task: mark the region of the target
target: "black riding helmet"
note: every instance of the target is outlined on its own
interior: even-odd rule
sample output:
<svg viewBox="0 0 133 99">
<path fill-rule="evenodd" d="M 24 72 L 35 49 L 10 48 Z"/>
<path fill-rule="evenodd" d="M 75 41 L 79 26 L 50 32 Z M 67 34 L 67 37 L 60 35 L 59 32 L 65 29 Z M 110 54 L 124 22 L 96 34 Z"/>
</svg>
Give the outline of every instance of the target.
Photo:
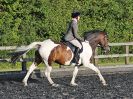
<svg viewBox="0 0 133 99">
<path fill-rule="evenodd" d="M 76 17 L 80 16 L 80 12 L 73 12 L 71 15 L 72 18 L 76 18 Z"/>
</svg>

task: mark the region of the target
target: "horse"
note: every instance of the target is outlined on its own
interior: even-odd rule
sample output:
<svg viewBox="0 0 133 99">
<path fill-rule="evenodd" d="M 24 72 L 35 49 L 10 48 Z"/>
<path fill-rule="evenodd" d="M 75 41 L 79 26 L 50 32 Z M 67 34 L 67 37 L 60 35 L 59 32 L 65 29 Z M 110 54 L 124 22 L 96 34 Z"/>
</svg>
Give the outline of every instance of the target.
<svg viewBox="0 0 133 99">
<path fill-rule="evenodd" d="M 68 46 L 62 42 L 55 42 L 50 39 L 48 39 L 41 42 L 34 42 L 25 47 L 24 49 L 18 50 L 15 52 L 11 59 L 12 62 L 16 62 L 20 57 L 21 56 L 26 53 L 30 51 L 31 49 L 36 48 L 35 55 L 35 60 L 34 60 L 22 82 L 23 82 L 24 86 L 27 86 L 28 84 L 27 82 L 30 75 L 37 67 L 41 62 L 44 62 L 46 66 L 45 75 L 47 79 L 52 86 L 57 87 L 60 85 L 58 84 L 56 84 L 52 79 L 50 75 L 52 70 L 52 63 L 55 62 L 62 65 L 71 65 L 73 60 L 74 54 L 69 46 Z M 83 46 L 83 50 L 80 54 L 79 64 L 83 64 L 83 66 L 89 68 L 97 73 L 99 77 L 101 82 L 102 82 L 103 86 L 106 86 L 107 84 L 99 69 L 95 66 L 93 65 L 95 64 L 90 63 L 90 59 L 92 55 L 92 48 L 89 43 L 90 42 L 86 40 L 81 42 Z M 108 44 L 107 39 L 105 40 L 106 36 L 107 38 L 106 34 L 103 33 L 102 37 L 100 32 L 97 36 L 96 42 L 102 46 L 106 49 L 107 47 L 106 43 L 107 44 Z M 75 64 L 72 65 L 75 65 L 72 78 L 70 82 L 70 85 L 73 86 L 78 86 L 78 85 L 75 81 L 78 71 L 80 66 Z"/>
</svg>

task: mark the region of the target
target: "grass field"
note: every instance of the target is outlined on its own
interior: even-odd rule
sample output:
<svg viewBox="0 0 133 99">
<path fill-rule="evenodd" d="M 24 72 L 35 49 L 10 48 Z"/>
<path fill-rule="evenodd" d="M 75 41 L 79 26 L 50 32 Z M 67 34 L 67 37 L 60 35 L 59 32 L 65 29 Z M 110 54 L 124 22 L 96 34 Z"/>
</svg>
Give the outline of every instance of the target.
<svg viewBox="0 0 133 99">
<path fill-rule="evenodd" d="M 15 64 L 10 63 L 6 62 L 7 63 L 0 63 L 0 71 L 18 71 L 22 70 L 22 66 L 20 62 L 18 62 Z M 41 63 L 38 67 L 38 69 L 44 69 L 45 68 L 45 64 Z M 33 63 L 31 62 L 27 62 L 27 63 L 26 65 L 28 70 L 29 66 Z M 59 68 L 59 65 L 58 64 L 54 64 L 54 68 Z"/>
</svg>

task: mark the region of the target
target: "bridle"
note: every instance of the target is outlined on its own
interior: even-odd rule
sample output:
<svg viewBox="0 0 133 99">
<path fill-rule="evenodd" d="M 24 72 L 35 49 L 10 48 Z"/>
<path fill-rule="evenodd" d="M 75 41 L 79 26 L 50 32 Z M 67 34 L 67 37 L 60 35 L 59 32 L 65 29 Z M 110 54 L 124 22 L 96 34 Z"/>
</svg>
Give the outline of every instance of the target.
<svg viewBox="0 0 133 99">
<path fill-rule="evenodd" d="M 108 44 L 104 43 L 104 45 L 100 44 L 102 50 L 103 48 L 104 52 L 105 53 L 110 50 L 110 46 Z M 105 42 L 107 38 L 108 41 L 108 37 L 107 32 L 104 36 L 104 42 Z"/>
</svg>

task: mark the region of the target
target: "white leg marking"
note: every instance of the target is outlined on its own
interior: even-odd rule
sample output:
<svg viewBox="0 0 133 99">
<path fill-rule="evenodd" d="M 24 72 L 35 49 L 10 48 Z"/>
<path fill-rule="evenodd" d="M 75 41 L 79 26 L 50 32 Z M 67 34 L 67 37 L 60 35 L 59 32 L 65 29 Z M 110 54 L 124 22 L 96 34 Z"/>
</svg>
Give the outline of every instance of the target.
<svg viewBox="0 0 133 99">
<path fill-rule="evenodd" d="M 26 75 L 23 80 L 24 86 L 27 86 L 27 81 L 30 75 L 36 68 L 35 64 L 33 63 L 35 62 L 33 62 L 28 71 Z"/>
<path fill-rule="evenodd" d="M 102 83 L 105 87 L 107 85 L 105 80 L 102 75 L 100 71 L 97 67 L 90 63 L 86 61 L 85 63 L 85 61 L 83 62 L 84 66 L 89 68 L 97 73 L 100 79 L 101 82 L 102 80 Z"/>
<path fill-rule="evenodd" d="M 72 79 L 70 83 L 70 85 L 75 86 L 79 85 L 75 83 L 75 79 L 77 75 L 78 71 L 78 67 L 76 65 L 73 72 L 73 76 Z"/>
<path fill-rule="evenodd" d="M 51 78 L 50 76 L 52 69 L 52 67 L 51 66 L 47 66 L 45 73 L 46 76 L 50 84 L 53 84 L 54 83 Z"/>
<path fill-rule="evenodd" d="M 50 84 L 52 84 L 52 86 L 57 87 L 60 85 L 54 83 L 53 80 L 52 80 L 50 75 L 52 70 L 52 66 L 49 66 L 47 62 L 45 61 L 44 61 L 47 67 L 46 66 L 45 74 Z"/>
</svg>

